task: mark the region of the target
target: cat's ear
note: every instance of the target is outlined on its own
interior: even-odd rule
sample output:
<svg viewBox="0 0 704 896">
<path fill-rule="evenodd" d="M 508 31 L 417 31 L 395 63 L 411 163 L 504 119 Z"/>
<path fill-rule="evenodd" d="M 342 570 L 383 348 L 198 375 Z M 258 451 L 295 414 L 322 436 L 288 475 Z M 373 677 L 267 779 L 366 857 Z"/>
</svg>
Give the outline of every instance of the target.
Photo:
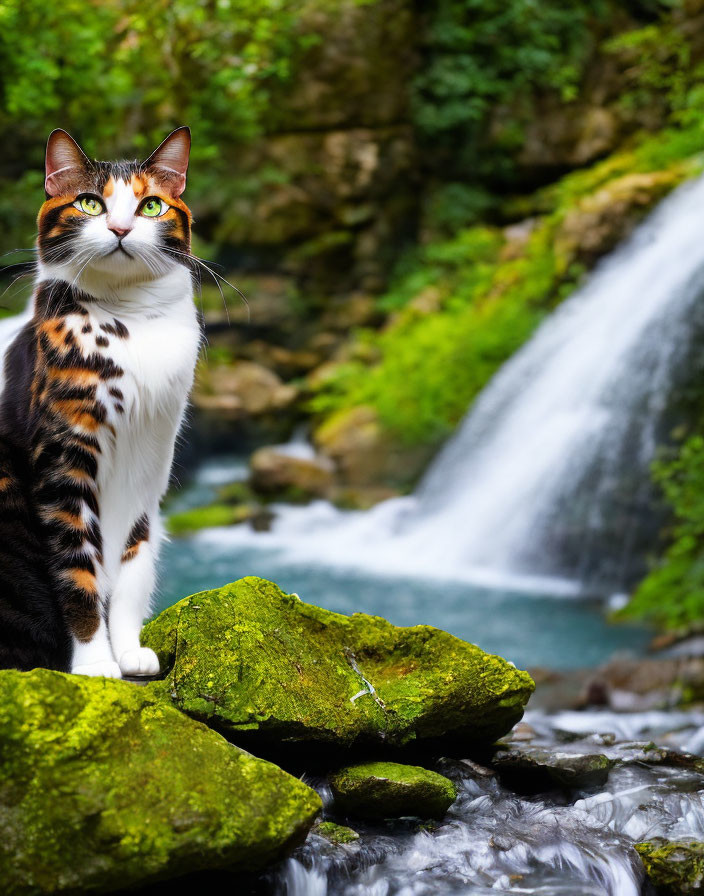
<svg viewBox="0 0 704 896">
<path fill-rule="evenodd" d="M 91 162 L 77 143 L 67 132 L 61 129 L 56 129 L 49 136 L 46 149 L 45 186 L 46 193 L 51 197 L 70 191 L 77 180 L 91 168 Z"/>
<path fill-rule="evenodd" d="M 190 128 L 184 126 L 176 129 L 164 140 L 144 163 L 144 167 L 156 169 L 163 178 L 167 188 L 174 197 L 179 197 L 185 189 L 191 142 Z"/>
</svg>

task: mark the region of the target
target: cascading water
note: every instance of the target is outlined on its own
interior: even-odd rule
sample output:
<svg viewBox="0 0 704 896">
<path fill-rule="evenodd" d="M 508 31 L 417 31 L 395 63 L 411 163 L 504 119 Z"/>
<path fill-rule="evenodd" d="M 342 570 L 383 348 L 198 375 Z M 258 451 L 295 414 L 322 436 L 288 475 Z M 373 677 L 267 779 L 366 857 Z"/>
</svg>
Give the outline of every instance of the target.
<svg viewBox="0 0 704 896">
<path fill-rule="evenodd" d="M 538 795 L 520 797 L 488 770 L 462 761 L 440 760 L 438 770 L 454 779 L 460 796 L 435 831 L 410 820 L 375 827 L 357 823 L 361 839 L 344 847 L 334 847 L 313 833 L 304 846 L 273 875 L 262 892 L 270 896 L 483 896 L 520 893 L 526 896 L 640 896 L 653 892 L 644 881 L 644 870 L 632 844 L 660 837 L 688 842 L 704 837 L 704 777 L 695 759 L 680 754 L 670 765 L 648 740 L 654 737 L 671 749 L 687 748 L 704 719 L 700 713 L 636 713 L 620 717 L 598 711 L 547 716 L 529 712 L 525 718 L 533 733 L 533 746 L 544 746 L 556 756 L 602 754 L 614 763 L 604 787 L 567 793 L 559 789 Z M 328 812 L 334 809 L 322 788 L 323 802 Z"/>
<path fill-rule="evenodd" d="M 699 299 L 704 292 L 704 241 L 701 237 L 704 178 L 681 187 L 655 211 L 633 236 L 598 267 L 590 279 L 541 326 L 531 340 L 507 363 L 480 396 L 456 434 L 432 466 L 413 497 L 387 501 L 367 513 L 342 513 L 322 501 L 305 508 L 280 507 L 271 533 L 256 534 L 244 527 L 203 536 L 234 545 L 275 549 L 287 563 L 326 564 L 368 569 L 380 573 L 441 576 L 482 584 L 575 593 L 589 585 L 602 591 L 622 588 L 627 557 L 647 520 L 642 504 L 648 489 L 648 473 L 668 402 L 691 353 L 692 340 L 704 315 Z"/>
</svg>

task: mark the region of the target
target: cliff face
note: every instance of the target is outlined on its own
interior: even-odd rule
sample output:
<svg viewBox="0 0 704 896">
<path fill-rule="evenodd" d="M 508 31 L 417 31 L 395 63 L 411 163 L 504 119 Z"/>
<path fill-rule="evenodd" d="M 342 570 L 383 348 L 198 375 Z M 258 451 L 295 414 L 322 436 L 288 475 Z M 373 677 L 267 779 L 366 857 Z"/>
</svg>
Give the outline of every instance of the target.
<svg viewBox="0 0 704 896">
<path fill-rule="evenodd" d="M 637 132 L 656 132 L 666 125 L 686 83 L 704 56 L 704 4 L 699 0 L 683 1 L 663 18 L 652 4 L 598 4 L 588 15 L 574 3 L 579 28 L 565 31 L 563 56 L 553 49 L 541 74 L 543 47 L 531 48 L 535 35 L 513 23 L 513 31 L 493 34 L 494 45 L 488 47 L 468 11 L 443 20 L 440 4 L 419 4 L 410 0 L 309 0 L 299 14 L 300 47 L 288 62 L 289 77 L 273 91 L 265 117 L 266 135 L 231 150 L 232 179 L 219 194 L 204 196 L 194 207 L 202 234 L 220 248 L 222 260 L 239 271 L 275 271 L 292 276 L 307 297 L 338 295 L 355 288 L 376 293 L 384 288 L 402 248 L 427 233 L 436 196 L 448 186 L 487 197 L 490 217 L 510 220 L 515 214 L 500 207 L 502 195 L 527 192 L 613 153 Z M 481 53 L 490 60 L 504 51 L 510 64 L 482 71 Z M 492 13 L 481 10 L 476 15 L 490 27 Z M 433 103 L 434 117 L 424 114 L 423 104 Z M 464 70 L 473 59 L 477 71 L 471 77 Z M 545 30 L 554 25 L 546 13 Z M 476 104 L 476 114 L 462 113 Z"/>
<path fill-rule="evenodd" d="M 417 211 L 417 160 L 410 114 L 410 87 L 417 64 L 418 18 L 410 0 L 386 0 L 361 4 L 352 0 L 333 3 L 308 0 L 298 26 L 312 44 L 295 60 L 295 76 L 273 100 L 266 136 L 249 145 L 236 159 L 236 178 L 248 187 L 239 191 L 231 206 L 222 208 L 211 233 L 217 243 L 232 247 L 232 262 L 258 267 L 269 265 L 296 276 L 304 286 L 326 294 L 356 287 L 378 291 L 383 285 L 400 242 L 413 236 Z"/>
</svg>

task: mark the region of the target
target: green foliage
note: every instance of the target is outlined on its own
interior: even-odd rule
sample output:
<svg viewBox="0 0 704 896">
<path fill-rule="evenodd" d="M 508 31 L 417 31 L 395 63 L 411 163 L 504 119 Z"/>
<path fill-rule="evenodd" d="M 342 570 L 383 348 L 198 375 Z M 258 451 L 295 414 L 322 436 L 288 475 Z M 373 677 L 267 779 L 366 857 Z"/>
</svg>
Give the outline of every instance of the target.
<svg viewBox="0 0 704 896">
<path fill-rule="evenodd" d="M 665 627 L 677 629 L 699 626 L 704 618 L 704 437 L 697 435 L 686 440 L 679 449 L 673 450 L 654 464 L 653 474 L 673 512 L 674 520 L 670 534 L 670 545 L 665 554 L 639 586 L 632 600 L 622 613 L 626 617 L 645 618 Z"/>
<path fill-rule="evenodd" d="M 701 76 L 701 72 L 693 71 L 691 63 L 691 46 L 683 37 L 680 31 L 670 22 L 649 24 L 642 28 L 626 31 L 606 41 L 603 48 L 606 52 L 619 56 L 626 66 L 627 76 L 631 86 L 618 98 L 621 106 L 630 111 L 651 109 L 653 105 L 666 106 L 673 111 L 683 110 L 687 104 L 687 96 L 693 80 Z"/>
<path fill-rule="evenodd" d="M 414 84 L 414 118 L 420 133 L 432 140 L 445 139 L 463 147 L 463 161 L 475 160 L 488 170 L 498 165 L 494 153 L 479 157 L 477 148 L 488 113 L 499 104 L 520 102 L 537 85 L 552 85 L 566 101 L 574 98 L 584 62 L 590 47 L 589 22 L 607 11 L 609 5 L 603 0 L 592 3 L 575 0 L 437 0 L 430 14 L 425 48 L 427 61 Z M 520 123 L 515 121 L 516 127 L 506 129 L 503 141 L 507 150 L 515 149 L 521 141 Z"/>
<path fill-rule="evenodd" d="M 455 234 L 461 228 L 477 223 L 495 206 L 496 200 L 488 190 L 480 185 L 452 182 L 443 185 L 430 192 L 424 217 L 425 225 L 434 236 L 449 236 Z"/>
<path fill-rule="evenodd" d="M 68 1 L 57 4 L 42 0 L 4 0 L 0 6 L 0 124 L 7 136 L 2 163 L 0 222 L 3 227 L 3 244 L 28 245 L 41 195 L 43 148 L 48 132 L 59 125 L 68 128 L 91 155 L 146 155 L 172 127 L 188 122 L 194 130 L 193 168 L 198 180 L 201 200 L 227 202 L 243 185 L 230 175 L 239 145 L 276 124 L 272 92 L 289 78 L 298 53 L 318 38 L 299 32 L 299 5 L 291 0 L 214 0 L 206 5 L 198 0 L 155 0 L 147 5 L 139 0 Z"/>
<path fill-rule="evenodd" d="M 550 289 L 555 273 L 555 258 L 550 248 L 541 245 L 540 234 L 531 241 L 535 248 L 518 261 L 501 264 L 499 249 L 502 241 L 499 234 L 485 227 L 462 231 L 454 240 L 427 248 L 420 262 L 429 290 L 436 292 L 440 306 L 439 313 L 425 313 L 410 304 L 393 326 L 379 336 L 368 336 L 383 354 L 383 361 L 364 376 L 351 364 L 347 381 L 350 404 L 371 404 L 376 408 L 383 423 L 411 444 L 438 440 L 447 435 L 466 411 L 466 407 L 500 365 L 525 339 L 551 304 Z M 396 300 L 393 292 L 384 299 L 387 306 Z M 408 285 L 402 282 L 398 288 L 402 294 Z"/>
</svg>

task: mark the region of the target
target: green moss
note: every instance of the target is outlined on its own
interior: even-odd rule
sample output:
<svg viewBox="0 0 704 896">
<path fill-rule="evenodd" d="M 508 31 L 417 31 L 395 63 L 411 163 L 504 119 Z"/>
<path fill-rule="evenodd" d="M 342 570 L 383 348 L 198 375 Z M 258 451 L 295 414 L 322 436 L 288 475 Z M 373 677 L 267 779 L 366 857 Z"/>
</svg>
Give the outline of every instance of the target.
<svg viewBox="0 0 704 896">
<path fill-rule="evenodd" d="M 178 708 L 237 737 L 246 735 L 248 743 L 315 742 L 349 747 L 359 742 L 400 746 L 413 741 L 430 741 L 443 736 L 461 737 L 466 745 L 491 741 L 507 732 L 520 717 L 534 686 L 530 677 L 500 658 L 429 626 L 399 628 L 380 618 L 357 614 L 347 617 L 305 603 L 261 579 L 250 577 L 222 588 L 189 597 L 170 608 L 144 628 L 143 643 L 157 651 L 166 673 L 164 687 Z"/>
<path fill-rule="evenodd" d="M 359 840 L 359 834 L 351 828 L 327 821 L 328 822 L 321 822 L 314 827 L 312 832 L 337 845 L 342 845 L 354 842 Z"/>
<path fill-rule="evenodd" d="M 277 768 L 228 744 L 220 735 L 182 715 L 149 688 L 107 679 L 73 676 L 38 669 L 30 673 L 0 671 L 0 864 L 5 895 L 90 890 L 112 890 L 206 868 L 260 869 L 304 837 L 321 805 L 315 792 Z"/>
<path fill-rule="evenodd" d="M 704 892 L 704 843 L 697 841 L 667 841 L 660 839 L 655 839 L 649 842 L 637 843 L 635 847 L 643 862 L 649 879 L 655 885 L 662 896 L 682 896 Z"/>
<path fill-rule="evenodd" d="M 457 792 L 452 782 L 444 776 L 420 767 L 390 762 L 369 762 L 342 769 L 330 778 L 330 783 L 336 807 L 341 812 L 366 818 L 382 818 L 414 815 L 425 818 L 442 818 L 457 797 Z"/>
<path fill-rule="evenodd" d="M 245 505 L 237 505 L 216 503 L 210 505 L 173 514 L 168 517 L 166 523 L 167 529 L 172 535 L 179 536 L 189 534 L 204 528 L 233 525 L 245 521 L 251 514 L 251 509 Z"/>
</svg>

